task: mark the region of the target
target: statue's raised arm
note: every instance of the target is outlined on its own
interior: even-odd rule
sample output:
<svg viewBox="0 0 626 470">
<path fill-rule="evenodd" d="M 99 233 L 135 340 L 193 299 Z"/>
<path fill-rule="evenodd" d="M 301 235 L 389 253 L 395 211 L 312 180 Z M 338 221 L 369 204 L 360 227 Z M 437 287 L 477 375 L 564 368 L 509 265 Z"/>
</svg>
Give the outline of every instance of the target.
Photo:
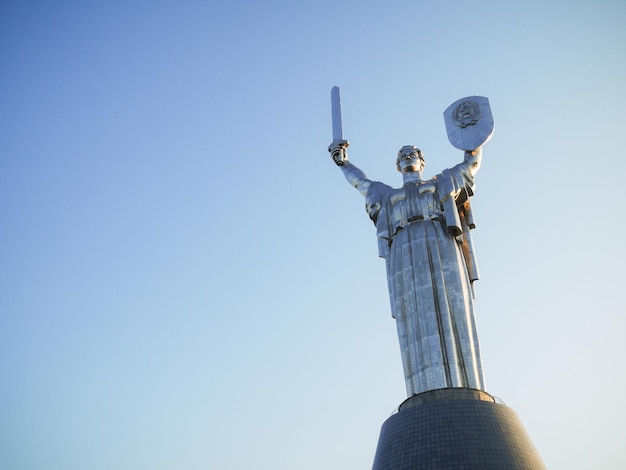
<svg viewBox="0 0 626 470">
<path fill-rule="evenodd" d="M 464 162 L 468 167 L 469 172 L 474 176 L 479 169 L 482 161 L 482 147 L 478 147 L 478 148 L 472 151 L 465 151 L 464 158 Z"/>
<path fill-rule="evenodd" d="M 348 182 L 353 186 L 365 197 L 372 183 L 360 169 L 348 161 L 347 148 L 348 144 L 347 141 L 341 141 L 337 142 L 333 142 L 328 149 L 334 161 L 341 169 Z"/>
</svg>

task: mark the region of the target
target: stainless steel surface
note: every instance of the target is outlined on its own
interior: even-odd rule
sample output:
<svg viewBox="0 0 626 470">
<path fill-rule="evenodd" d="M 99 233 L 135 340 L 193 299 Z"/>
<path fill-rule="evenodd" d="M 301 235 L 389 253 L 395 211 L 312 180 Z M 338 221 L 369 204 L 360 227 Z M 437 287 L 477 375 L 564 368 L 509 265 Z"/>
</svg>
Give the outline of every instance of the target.
<svg viewBox="0 0 626 470">
<path fill-rule="evenodd" d="M 340 92 L 339 87 L 336 86 L 331 89 L 331 101 L 332 123 L 333 142 L 328 149 L 333 159 L 337 165 L 342 166 L 346 157 L 346 149 L 349 145 L 349 142 L 343 138 L 341 109 Z"/>
<path fill-rule="evenodd" d="M 376 225 L 380 257 L 385 258 L 392 315 L 396 320 L 408 397 L 429 390 L 453 387 L 467 387 L 481 390 L 485 389 L 474 311 L 472 283 L 479 278 L 470 231 L 474 226 L 469 199 L 474 193 L 474 177 L 481 164 L 481 149 L 466 151 L 462 162 L 428 180 L 422 180 L 424 157 L 417 147 L 405 146 L 398 153 L 396 164 L 403 177 L 402 188 L 393 188 L 383 183 L 368 179 L 364 173 L 349 161 L 345 147 L 335 142 L 328 148 L 349 183 L 365 197 L 367 213 Z"/>
<path fill-rule="evenodd" d="M 449 141 L 455 147 L 461 150 L 473 150 L 479 147 L 488 141 L 492 136 L 494 129 L 494 122 L 489 103 L 488 98 L 479 96 L 469 96 L 471 97 L 462 98 L 451 104 L 444 112 L 444 119 Z"/>
<path fill-rule="evenodd" d="M 342 122 L 341 109 L 340 92 L 339 87 L 335 86 L 331 90 L 331 98 L 332 120 L 332 130 L 333 142 L 338 142 L 343 140 Z"/>
</svg>

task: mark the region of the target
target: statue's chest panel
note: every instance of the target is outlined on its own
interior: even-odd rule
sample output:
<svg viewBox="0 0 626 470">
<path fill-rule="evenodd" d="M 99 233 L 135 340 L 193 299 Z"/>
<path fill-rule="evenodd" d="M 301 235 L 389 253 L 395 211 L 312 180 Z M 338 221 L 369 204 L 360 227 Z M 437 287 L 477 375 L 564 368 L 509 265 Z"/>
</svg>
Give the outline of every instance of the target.
<svg viewBox="0 0 626 470">
<path fill-rule="evenodd" d="M 436 185 L 434 181 L 424 181 L 426 182 L 410 183 L 406 184 L 396 192 L 390 196 L 391 215 L 396 227 L 402 227 L 408 223 L 429 218 L 436 218 L 442 214 L 442 210 L 440 206 Z"/>
</svg>

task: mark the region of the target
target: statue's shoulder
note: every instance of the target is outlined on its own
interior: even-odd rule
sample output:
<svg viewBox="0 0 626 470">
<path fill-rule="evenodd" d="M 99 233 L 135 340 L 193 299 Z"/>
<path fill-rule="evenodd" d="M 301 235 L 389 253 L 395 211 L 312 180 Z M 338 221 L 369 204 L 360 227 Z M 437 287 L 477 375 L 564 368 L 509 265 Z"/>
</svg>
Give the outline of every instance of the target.
<svg viewBox="0 0 626 470">
<path fill-rule="evenodd" d="M 367 197 L 369 199 L 380 199 L 397 191 L 397 190 L 386 184 L 378 181 L 372 181 L 368 190 Z"/>
<path fill-rule="evenodd" d="M 376 181 L 372 181 L 368 189 L 366 196 L 366 209 L 372 221 L 377 224 L 378 217 L 380 212 L 385 210 L 386 202 L 390 197 L 397 190 L 383 183 Z"/>
</svg>

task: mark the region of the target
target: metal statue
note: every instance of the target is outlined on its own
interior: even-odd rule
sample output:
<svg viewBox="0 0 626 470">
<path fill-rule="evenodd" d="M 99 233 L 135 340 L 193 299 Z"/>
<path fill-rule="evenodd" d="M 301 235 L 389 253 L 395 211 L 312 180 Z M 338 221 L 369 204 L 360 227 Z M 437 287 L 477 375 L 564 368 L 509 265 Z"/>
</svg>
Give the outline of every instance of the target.
<svg viewBox="0 0 626 470">
<path fill-rule="evenodd" d="M 450 143 L 466 151 L 462 162 L 427 180 L 421 179 L 426 158 L 416 146 L 403 146 L 397 154 L 396 165 L 403 178 L 403 186 L 397 189 L 367 178 L 365 174 L 348 160 L 347 149 L 349 142 L 343 138 L 339 89 L 335 86 L 331 93 L 333 124 L 333 141 L 328 150 L 346 178 L 365 198 L 367 213 L 376 226 L 380 256 L 385 258 L 392 315 L 396 320 L 408 396 L 434 389 L 464 387 L 485 390 L 474 311 L 472 283 L 479 278 L 470 232 L 474 225 L 469 199 L 474 193 L 474 177 L 481 164 L 481 146 L 493 133 L 493 122 L 487 99 L 482 97 L 465 98 L 454 103 L 444 114 Z"/>
</svg>

